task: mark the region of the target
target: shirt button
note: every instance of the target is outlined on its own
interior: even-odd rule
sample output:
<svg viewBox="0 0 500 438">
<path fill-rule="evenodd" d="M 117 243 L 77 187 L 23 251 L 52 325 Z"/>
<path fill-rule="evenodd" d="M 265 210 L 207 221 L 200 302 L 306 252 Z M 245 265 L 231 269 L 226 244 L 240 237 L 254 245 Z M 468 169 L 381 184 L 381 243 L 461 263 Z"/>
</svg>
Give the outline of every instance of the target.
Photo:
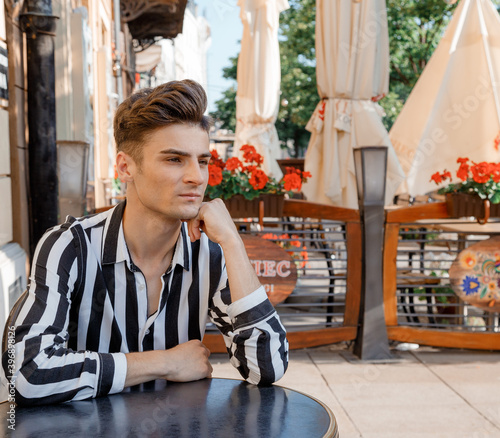
<svg viewBox="0 0 500 438">
<path fill-rule="evenodd" d="M 150 331 L 148 328 L 145 333 L 147 336 L 150 332 Z"/>
<path fill-rule="evenodd" d="M 140 291 L 143 291 L 145 289 L 144 285 L 140 285 L 139 288 Z"/>
</svg>

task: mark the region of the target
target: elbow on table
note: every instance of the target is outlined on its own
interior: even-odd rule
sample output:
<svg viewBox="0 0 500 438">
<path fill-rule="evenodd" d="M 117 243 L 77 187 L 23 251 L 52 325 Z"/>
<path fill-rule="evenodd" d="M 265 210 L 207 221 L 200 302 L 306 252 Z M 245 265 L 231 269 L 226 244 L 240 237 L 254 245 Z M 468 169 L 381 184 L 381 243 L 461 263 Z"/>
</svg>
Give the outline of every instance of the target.
<svg viewBox="0 0 500 438">
<path fill-rule="evenodd" d="M 13 386 L 15 390 L 15 403 L 19 406 L 24 407 L 28 407 L 60 403 L 72 400 L 77 396 L 78 389 L 67 388 L 67 389 L 61 392 L 54 388 L 48 387 L 52 384 L 32 383 L 40 380 L 40 375 L 36 369 L 34 370 L 28 375 L 22 373 L 23 369 L 21 368 L 20 372 L 16 374 Z"/>
<path fill-rule="evenodd" d="M 288 355 L 279 362 L 282 366 L 278 366 L 261 369 L 259 373 L 250 372 L 246 380 L 250 383 L 255 385 L 262 386 L 269 386 L 281 379 L 284 375 L 287 369 L 288 365 Z"/>
<path fill-rule="evenodd" d="M 48 403 L 44 401 L 44 397 L 36 397 L 36 389 L 24 378 L 18 374 L 16 379 L 9 386 L 13 386 L 15 390 L 15 402 L 18 406 L 23 407 L 27 407 L 36 406 L 46 404 Z"/>
</svg>

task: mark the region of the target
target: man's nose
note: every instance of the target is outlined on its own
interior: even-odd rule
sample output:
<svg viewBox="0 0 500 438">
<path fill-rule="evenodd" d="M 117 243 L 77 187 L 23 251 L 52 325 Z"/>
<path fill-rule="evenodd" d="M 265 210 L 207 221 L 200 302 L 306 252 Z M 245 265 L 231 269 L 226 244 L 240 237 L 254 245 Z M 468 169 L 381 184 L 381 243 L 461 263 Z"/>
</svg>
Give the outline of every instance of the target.
<svg viewBox="0 0 500 438">
<path fill-rule="evenodd" d="M 185 178 L 187 182 L 194 184 L 199 185 L 203 184 L 204 180 L 203 170 L 202 169 L 200 164 L 197 161 L 190 164 L 187 170 L 186 178 Z"/>
</svg>

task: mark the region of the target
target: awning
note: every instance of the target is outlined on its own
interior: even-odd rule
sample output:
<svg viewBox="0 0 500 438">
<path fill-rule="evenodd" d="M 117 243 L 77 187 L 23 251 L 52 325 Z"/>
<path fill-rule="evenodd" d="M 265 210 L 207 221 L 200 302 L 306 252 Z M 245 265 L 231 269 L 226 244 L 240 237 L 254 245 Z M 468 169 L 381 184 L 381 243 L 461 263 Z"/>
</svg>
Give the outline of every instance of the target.
<svg viewBox="0 0 500 438">
<path fill-rule="evenodd" d="M 159 0 L 155 1 L 139 0 L 121 0 L 121 7 L 122 21 L 127 23 L 131 34 L 134 39 L 141 40 L 154 39 L 155 37 L 174 38 L 182 32 L 184 13 L 187 4 L 187 0 Z"/>
<path fill-rule="evenodd" d="M 140 52 L 136 53 L 135 58 L 135 71 L 141 73 L 150 71 L 160 63 L 162 58 L 162 47 L 155 44 Z"/>
</svg>

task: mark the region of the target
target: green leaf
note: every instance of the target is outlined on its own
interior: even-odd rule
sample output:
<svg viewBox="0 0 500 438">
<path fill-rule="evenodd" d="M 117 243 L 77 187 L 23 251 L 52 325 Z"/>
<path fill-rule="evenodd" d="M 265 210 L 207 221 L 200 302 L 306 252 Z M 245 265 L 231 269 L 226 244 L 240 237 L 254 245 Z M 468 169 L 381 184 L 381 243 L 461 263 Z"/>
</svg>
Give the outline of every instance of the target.
<svg viewBox="0 0 500 438">
<path fill-rule="evenodd" d="M 485 286 L 482 290 L 480 294 L 480 298 L 484 298 L 484 295 L 485 297 L 487 291 L 487 287 Z"/>
<path fill-rule="evenodd" d="M 492 196 L 490 199 L 490 201 L 492 204 L 496 204 L 500 203 L 500 191 L 496 191 Z"/>
</svg>

